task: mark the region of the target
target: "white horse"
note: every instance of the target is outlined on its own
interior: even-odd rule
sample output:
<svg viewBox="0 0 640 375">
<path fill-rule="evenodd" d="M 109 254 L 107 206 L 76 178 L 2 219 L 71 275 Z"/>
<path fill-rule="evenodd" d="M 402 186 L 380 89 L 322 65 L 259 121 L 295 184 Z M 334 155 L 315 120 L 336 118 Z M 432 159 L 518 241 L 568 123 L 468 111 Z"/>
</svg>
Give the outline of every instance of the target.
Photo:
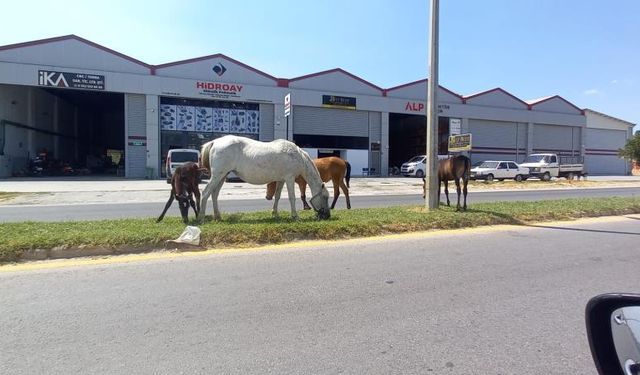
<svg viewBox="0 0 640 375">
<path fill-rule="evenodd" d="M 239 136 L 227 135 L 204 144 L 201 149 L 202 166 L 210 170 L 210 179 L 203 191 L 201 208 L 197 219 L 202 222 L 205 216 L 207 198 L 211 196 L 213 201 L 214 219 L 219 221 L 221 217 L 218 207 L 217 200 L 222 186 L 228 173 L 232 171 L 243 180 L 252 184 L 263 185 L 273 181 L 277 182 L 275 197 L 273 207 L 273 215 L 277 216 L 277 206 L 283 186 L 286 182 L 291 208 L 291 215 L 294 220 L 298 218 L 295 206 L 295 198 L 294 181 L 296 177 L 302 175 L 309 185 L 313 196 L 310 201 L 319 219 L 328 219 L 330 215 L 328 200 L 329 194 L 322 181 L 318 171 L 308 154 L 293 143 L 285 140 L 277 140 L 270 142 L 262 142 Z"/>
</svg>

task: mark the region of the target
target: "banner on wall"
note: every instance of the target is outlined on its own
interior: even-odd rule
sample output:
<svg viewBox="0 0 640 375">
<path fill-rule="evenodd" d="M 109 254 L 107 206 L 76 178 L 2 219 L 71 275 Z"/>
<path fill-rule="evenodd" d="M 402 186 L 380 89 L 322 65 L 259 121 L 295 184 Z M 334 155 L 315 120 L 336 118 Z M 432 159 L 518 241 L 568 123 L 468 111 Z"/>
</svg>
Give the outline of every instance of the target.
<svg viewBox="0 0 640 375">
<path fill-rule="evenodd" d="M 44 70 L 38 70 L 38 85 L 43 86 L 92 90 L 105 90 L 105 76 L 103 75 L 79 73 L 52 71 Z"/>
<path fill-rule="evenodd" d="M 260 117 L 259 104 L 255 103 L 221 101 L 197 99 L 187 99 L 167 97 L 160 97 L 159 115 L 160 129 L 164 131 L 173 131 L 201 133 L 226 133 L 256 135 L 260 134 Z"/>
</svg>

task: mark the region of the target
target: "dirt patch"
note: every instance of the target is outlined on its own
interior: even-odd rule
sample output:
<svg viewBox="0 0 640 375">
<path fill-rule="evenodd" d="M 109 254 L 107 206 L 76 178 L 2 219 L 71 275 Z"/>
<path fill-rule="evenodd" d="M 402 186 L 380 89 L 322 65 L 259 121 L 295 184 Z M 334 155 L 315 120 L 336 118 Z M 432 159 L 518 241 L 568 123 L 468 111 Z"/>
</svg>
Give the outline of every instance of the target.
<svg viewBox="0 0 640 375">
<path fill-rule="evenodd" d="M 21 195 L 22 195 L 22 193 L 4 192 L 0 192 L 0 202 L 10 201 L 11 200 Z"/>
</svg>

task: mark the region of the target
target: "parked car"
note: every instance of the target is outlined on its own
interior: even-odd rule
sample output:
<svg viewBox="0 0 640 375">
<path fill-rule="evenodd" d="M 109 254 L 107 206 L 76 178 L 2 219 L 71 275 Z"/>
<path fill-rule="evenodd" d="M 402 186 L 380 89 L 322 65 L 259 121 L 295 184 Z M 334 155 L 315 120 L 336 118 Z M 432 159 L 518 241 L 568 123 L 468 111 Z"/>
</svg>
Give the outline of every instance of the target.
<svg viewBox="0 0 640 375">
<path fill-rule="evenodd" d="M 408 161 L 402 164 L 400 171 L 402 175 L 406 177 L 413 176 L 420 178 L 424 177 L 426 174 L 426 155 L 418 155 L 413 157 Z M 449 158 L 449 155 L 438 155 L 438 160 L 441 160 Z"/>
<path fill-rule="evenodd" d="M 168 151 L 166 162 L 166 171 L 167 183 L 171 183 L 171 178 L 176 168 L 188 162 L 192 162 L 199 163 L 200 152 L 198 150 L 190 149 L 173 149 Z"/>
<path fill-rule="evenodd" d="M 497 178 L 500 182 L 506 179 L 513 179 L 517 181 L 526 180 L 529 174 L 529 169 L 518 165 L 518 164 L 512 161 L 483 161 L 472 168 L 471 171 L 470 179 L 477 180 L 485 180 L 490 182 Z"/>
</svg>

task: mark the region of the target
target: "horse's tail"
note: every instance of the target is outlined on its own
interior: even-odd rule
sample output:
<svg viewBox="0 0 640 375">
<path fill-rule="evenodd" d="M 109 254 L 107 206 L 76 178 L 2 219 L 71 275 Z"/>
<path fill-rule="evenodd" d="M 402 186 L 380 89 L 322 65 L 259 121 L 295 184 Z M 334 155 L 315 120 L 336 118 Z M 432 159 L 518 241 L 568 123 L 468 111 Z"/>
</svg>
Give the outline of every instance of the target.
<svg viewBox="0 0 640 375">
<path fill-rule="evenodd" d="M 213 144 L 213 140 L 202 145 L 201 149 L 200 162 L 200 166 L 208 171 L 210 171 L 210 162 L 209 158 L 210 154 L 210 150 Z"/>
<path fill-rule="evenodd" d="M 464 159 L 465 167 L 464 175 L 464 180 L 467 181 L 468 181 L 470 177 L 471 161 L 469 157 L 463 155 Z"/>
<path fill-rule="evenodd" d="M 348 189 L 349 188 L 350 188 L 349 184 L 351 171 L 351 166 L 349 162 L 347 161 L 345 161 L 346 165 L 346 170 L 345 181 Z"/>
</svg>

